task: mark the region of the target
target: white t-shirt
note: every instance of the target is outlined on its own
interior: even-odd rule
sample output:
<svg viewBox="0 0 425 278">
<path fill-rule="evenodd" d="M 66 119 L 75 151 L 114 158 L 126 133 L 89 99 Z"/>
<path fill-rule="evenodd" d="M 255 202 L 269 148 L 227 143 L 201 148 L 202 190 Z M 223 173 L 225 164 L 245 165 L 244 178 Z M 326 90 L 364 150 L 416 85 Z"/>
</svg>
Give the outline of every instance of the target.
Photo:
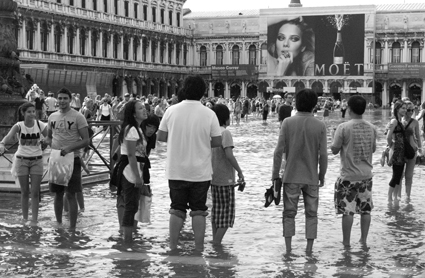
<svg viewBox="0 0 425 278">
<path fill-rule="evenodd" d="M 139 157 L 146 157 L 146 148 L 147 142 L 145 138 L 141 129 L 139 127 L 139 131 L 143 139 L 143 143 L 141 142 L 140 137 L 135 127 L 131 127 L 130 129 L 124 138 L 124 142 L 122 143 L 120 148 L 122 156 L 123 155 L 128 155 L 128 150 L 126 141 L 137 141 L 136 147 L 136 151 L 135 155 Z M 130 164 L 125 167 L 125 168 L 123 172 L 124 176 L 128 181 L 132 183 L 136 183 L 136 177 L 131 169 L 131 168 Z M 137 162 L 140 177 L 143 177 L 143 168 L 140 162 Z"/>
<path fill-rule="evenodd" d="M 167 146 L 166 177 L 170 180 L 181 180 L 195 182 L 210 181 L 212 178 L 211 145 L 211 137 L 221 136 L 221 131 L 216 114 L 210 109 L 202 105 L 200 101 L 185 100 L 180 103 L 169 107 L 166 111 L 161 121 L 159 130 L 168 133 Z"/>
</svg>

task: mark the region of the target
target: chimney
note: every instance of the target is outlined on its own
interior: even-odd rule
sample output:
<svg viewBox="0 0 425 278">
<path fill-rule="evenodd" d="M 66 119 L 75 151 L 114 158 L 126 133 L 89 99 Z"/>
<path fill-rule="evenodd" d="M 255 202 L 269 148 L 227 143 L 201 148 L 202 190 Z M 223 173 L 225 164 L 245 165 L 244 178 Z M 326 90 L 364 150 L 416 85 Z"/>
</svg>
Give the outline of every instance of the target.
<svg viewBox="0 0 425 278">
<path fill-rule="evenodd" d="M 302 7 L 302 3 L 301 5 L 300 0 L 291 0 L 291 3 L 287 6 L 292 7 Z"/>
</svg>

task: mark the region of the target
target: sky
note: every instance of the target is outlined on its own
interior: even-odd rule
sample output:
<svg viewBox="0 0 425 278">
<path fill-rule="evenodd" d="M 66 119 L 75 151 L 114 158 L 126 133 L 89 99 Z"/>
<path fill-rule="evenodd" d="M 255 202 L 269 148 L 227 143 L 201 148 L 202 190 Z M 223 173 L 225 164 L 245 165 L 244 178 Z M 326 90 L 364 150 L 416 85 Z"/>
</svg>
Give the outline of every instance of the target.
<svg viewBox="0 0 425 278">
<path fill-rule="evenodd" d="M 207 11 L 240 10 L 258 9 L 277 8 L 287 8 L 291 0 L 187 0 L 183 8 L 189 8 L 193 12 Z M 416 3 L 420 3 L 424 0 L 357 0 L 353 1 L 347 0 L 300 0 L 303 7 L 331 6 L 340 5 L 363 5 L 376 4 L 374 5 L 391 4 Z"/>
</svg>

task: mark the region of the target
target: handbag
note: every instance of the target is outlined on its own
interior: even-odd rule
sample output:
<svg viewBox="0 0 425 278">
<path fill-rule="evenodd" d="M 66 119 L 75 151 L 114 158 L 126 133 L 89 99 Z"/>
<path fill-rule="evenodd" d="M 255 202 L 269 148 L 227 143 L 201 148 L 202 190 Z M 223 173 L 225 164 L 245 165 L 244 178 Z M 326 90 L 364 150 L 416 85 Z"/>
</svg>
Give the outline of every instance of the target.
<svg viewBox="0 0 425 278">
<path fill-rule="evenodd" d="M 69 153 L 64 156 L 61 155 L 61 150 L 52 149 L 50 155 L 48 168 L 49 170 L 49 177 L 48 181 L 51 183 L 64 186 L 68 186 L 70 180 L 73 172 L 74 164 L 74 152 Z"/>
<path fill-rule="evenodd" d="M 152 198 L 152 194 L 149 195 L 151 196 L 141 195 L 140 198 L 139 203 L 139 207 L 137 212 L 135 215 L 134 219 L 142 223 L 150 223 L 151 221 L 151 210 Z M 148 190 L 150 193 L 150 188 L 148 185 Z"/>
<path fill-rule="evenodd" d="M 405 132 L 408 127 L 411 123 L 413 119 L 411 119 L 404 129 L 402 126 L 403 133 L 404 151 L 404 155 L 406 159 L 413 159 L 415 156 L 416 152 L 412 146 L 411 145 L 407 137 Z M 399 124 L 401 125 L 400 122 Z"/>
</svg>

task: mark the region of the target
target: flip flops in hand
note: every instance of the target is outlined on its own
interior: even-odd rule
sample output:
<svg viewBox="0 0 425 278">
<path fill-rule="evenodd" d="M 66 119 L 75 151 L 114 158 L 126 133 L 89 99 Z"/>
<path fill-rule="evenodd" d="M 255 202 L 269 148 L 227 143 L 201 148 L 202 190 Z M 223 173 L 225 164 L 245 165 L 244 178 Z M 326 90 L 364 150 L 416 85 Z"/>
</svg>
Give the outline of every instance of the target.
<svg viewBox="0 0 425 278">
<path fill-rule="evenodd" d="M 270 205 L 274 200 L 274 191 L 273 186 L 274 188 L 273 184 L 269 189 L 266 190 L 265 195 L 265 205 L 264 205 L 266 208 L 270 206 Z"/>
</svg>

